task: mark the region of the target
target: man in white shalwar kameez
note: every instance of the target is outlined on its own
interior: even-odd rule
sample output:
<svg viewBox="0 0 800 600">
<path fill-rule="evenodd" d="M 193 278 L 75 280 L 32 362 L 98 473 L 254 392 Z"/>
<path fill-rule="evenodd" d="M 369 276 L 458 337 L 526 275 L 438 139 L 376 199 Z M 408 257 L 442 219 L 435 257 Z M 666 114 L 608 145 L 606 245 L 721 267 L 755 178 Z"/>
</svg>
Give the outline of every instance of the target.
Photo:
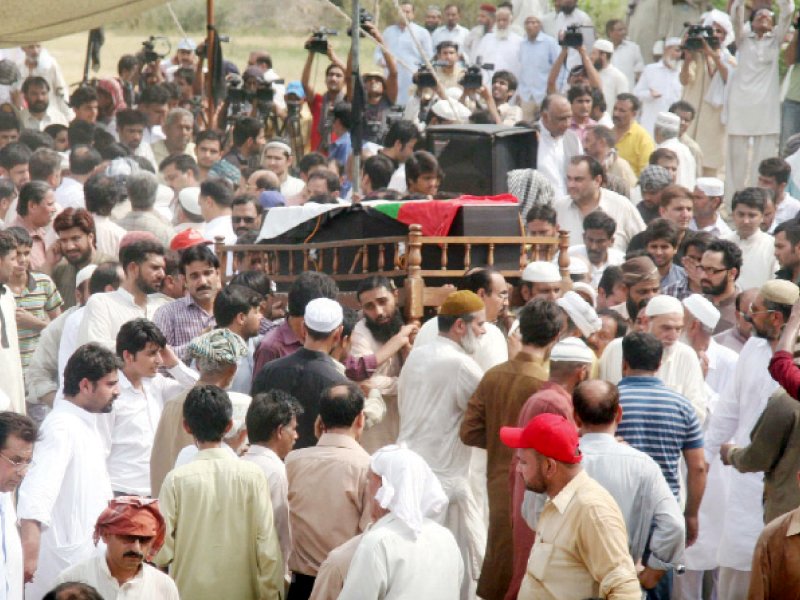
<svg viewBox="0 0 800 600">
<path fill-rule="evenodd" d="M 668 111 L 670 106 L 681 99 L 682 89 L 680 81 L 680 38 L 668 38 L 665 43 L 664 53 L 660 61 L 646 65 L 638 81 L 633 89 L 633 93 L 641 100 L 642 104 L 639 122 L 653 137 L 656 118 L 659 113 Z"/>
<path fill-rule="evenodd" d="M 745 0 L 734 0 L 731 10 L 734 32 L 738 50 L 736 56 L 738 65 L 728 84 L 726 109 L 728 140 L 726 164 L 726 197 L 729 201 L 734 192 L 748 185 L 755 185 L 758 175 L 757 169 L 762 160 L 777 155 L 780 130 L 780 101 L 781 95 L 779 73 L 781 45 L 789 29 L 794 8 L 794 0 L 780 0 L 778 4 L 780 12 L 775 26 L 775 16 L 767 6 L 755 10 L 749 27 L 746 27 Z"/>
<path fill-rule="evenodd" d="M 506 70 L 519 77 L 521 69 L 519 62 L 519 49 L 523 39 L 520 35 L 511 30 L 511 11 L 507 8 L 498 8 L 496 12 L 495 28 L 483 37 L 477 47 L 475 54 L 476 60 L 478 56 L 483 64 L 493 64 L 493 70 L 482 70 L 484 85 L 490 86 L 493 73 L 498 71 Z"/>
<path fill-rule="evenodd" d="M 376 598 L 429 598 L 439 600 L 457 600 L 460 596 L 461 583 L 464 577 L 464 568 L 458 546 L 451 532 L 433 519 L 448 506 L 448 498 L 432 470 L 418 454 L 405 447 L 393 445 L 378 450 L 371 459 L 369 478 L 369 489 L 373 504 L 372 514 L 374 522 L 370 529 L 362 535 L 352 559 L 339 600 L 372 600 Z"/>
<path fill-rule="evenodd" d="M 15 238 L 9 233 L 0 231 L 0 363 L 3 367 L 3 373 L 0 379 L 0 410 L 8 410 L 25 415 L 25 390 L 17 330 L 16 315 L 16 302 L 13 294 L 7 284 L 13 271 L 17 265 L 17 244 Z"/>
<path fill-rule="evenodd" d="M 485 549 L 487 530 L 469 482 L 471 449 L 462 443 L 459 437 L 459 429 L 469 400 L 483 376 L 483 371 L 467 353 L 484 333 L 485 311 L 484 303 L 474 292 L 463 290 L 450 294 L 441 306 L 438 317 L 439 335 L 434 342 L 412 350 L 401 372 L 398 384 L 400 424 L 399 441 L 422 456 L 439 479 L 450 502 L 440 520 L 455 536 L 465 565 L 465 574 L 461 597 L 466 600 L 474 595 Z"/>
<path fill-rule="evenodd" d="M 754 336 L 749 339 L 740 353 L 734 377 L 730 380 L 720 396 L 706 434 L 706 459 L 709 463 L 719 452 L 721 445 L 730 441 L 736 445 L 745 446 L 750 443 L 750 433 L 766 405 L 768 399 L 778 386 L 768 372 L 768 365 L 792 306 L 798 299 L 798 288 L 793 283 L 783 280 L 772 280 L 762 286 L 748 313 L 754 329 Z M 729 495 L 724 510 L 723 528 L 718 550 L 719 578 L 718 597 L 728 600 L 743 600 L 747 598 L 752 558 L 756 542 L 763 528 L 763 473 L 741 473 L 732 469 L 727 475 Z"/>
<path fill-rule="evenodd" d="M 692 348 L 678 339 L 684 324 L 684 309 L 680 301 L 671 296 L 659 295 L 650 299 L 643 311 L 645 317 L 643 324 L 647 332 L 655 335 L 664 346 L 664 353 L 661 365 L 656 373 L 666 386 L 687 398 L 691 403 L 701 424 L 705 421 L 707 399 L 704 380 L 698 357 Z M 617 384 L 622 378 L 622 338 L 616 338 L 605 348 L 599 363 L 599 378 Z"/>
<path fill-rule="evenodd" d="M 95 523 L 113 495 L 106 467 L 104 447 L 96 428 L 96 414 L 110 412 L 114 401 L 119 394 L 119 360 L 111 351 L 97 344 L 89 344 L 79 347 L 68 362 L 64 373 L 63 398 L 57 400 L 42 424 L 40 440 L 34 449 L 32 465 L 19 491 L 18 516 L 20 520 L 26 579 L 33 579 L 26 587 L 25 593 L 28 600 L 39 600 L 48 592 L 57 576 L 65 569 L 89 558 L 95 549 L 92 539 Z"/>
<path fill-rule="evenodd" d="M 690 149 L 679 140 L 680 122 L 680 116 L 670 112 L 662 112 L 657 115 L 654 130 L 657 148 L 664 148 L 674 151 L 678 158 L 678 171 L 676 177 L 676 183 L 690 190 L 694 190 L 696 182 L 696 175 L 697 169 L 694 157 Z"/>
</svg>

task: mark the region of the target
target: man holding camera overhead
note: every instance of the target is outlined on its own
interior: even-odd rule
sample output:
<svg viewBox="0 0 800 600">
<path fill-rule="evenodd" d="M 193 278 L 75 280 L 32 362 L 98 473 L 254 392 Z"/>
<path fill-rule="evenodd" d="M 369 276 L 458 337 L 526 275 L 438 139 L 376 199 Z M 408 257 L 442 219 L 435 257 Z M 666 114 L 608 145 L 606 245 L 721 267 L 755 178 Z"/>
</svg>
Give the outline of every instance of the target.
<svg viewBox="0 0 800 600">
<path fill-rule="evenodd" d="M 307 42 L 305 47 L 308 52 L 301 79 L 304 91 L 312 113 L 311 149 L 315 151 L 326 152 L 330 143 L 336 139 L 332 136 L 333 115 L 333 108 L 335 104 L 344 100 L 347 87 L 345 79 L 345 65 L 336 54 L 331 44 L 326 41 L 324 31 L 313 35 Z M 317 94 L 311 85 L 311 70 L 315 53 L 324 53 L 331 61 L 325 70 L 325 80 L 326 92 L 322 94 Z"/>
</svg>

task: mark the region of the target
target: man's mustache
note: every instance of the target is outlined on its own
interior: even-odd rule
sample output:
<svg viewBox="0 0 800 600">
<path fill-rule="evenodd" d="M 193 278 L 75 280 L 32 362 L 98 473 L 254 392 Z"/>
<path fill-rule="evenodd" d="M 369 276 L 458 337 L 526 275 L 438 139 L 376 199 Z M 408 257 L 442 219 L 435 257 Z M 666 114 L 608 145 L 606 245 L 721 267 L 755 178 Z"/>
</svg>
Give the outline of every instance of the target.
<svg viewBox="0 0 800 600">
<path fill-rule="evenodd" d="M 131 557 L 136 558 L 140 560 L 143 560 L 144 558 L 143 554 L 138 552 L 133 551 L 129 551 L 125 553 L 124 553 L 123 557 Z"/>
</svg>

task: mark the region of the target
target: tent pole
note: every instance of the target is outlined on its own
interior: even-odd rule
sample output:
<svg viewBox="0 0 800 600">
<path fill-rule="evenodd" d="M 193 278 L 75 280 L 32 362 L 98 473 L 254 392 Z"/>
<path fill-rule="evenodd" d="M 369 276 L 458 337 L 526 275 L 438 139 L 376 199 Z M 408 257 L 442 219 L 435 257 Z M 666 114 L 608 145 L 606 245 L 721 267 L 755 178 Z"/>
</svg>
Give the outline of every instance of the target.
<svg viewBox="0 0 800 600">
<path fill-rule="evenodd" d="M 206 51 L 207 67 L 206 84 L 208 104 L 207 126 L 210 130 L 214 125 L 215 104 L 214 89 L 214 71 L 216 67 L 215 60 L 214 46 L 216 33 L 215 28 L 214 5 L 214 0 L 206 0 L 207 8 L 207 28 Z"/>
<path fill-rule="evenodd" d="M 355 93 L 360 75 L 359 51 L 361 31 L 360 22 L 360 11 L 359 0 L 353 0 L 351 29 L 352 33 L 351 40 L 351 60 L 352 70 L 351 95 Z M 361 159 L 360 152 L 353 152 L 352 157 L 352 175 L 351 179 L 352 191 L 356 195 L 360 190 L 360 177 Z M 363 119 L 364 114 L 356 115 L 354 113 L 353 118 L 359 120 Z"/>
</svg>

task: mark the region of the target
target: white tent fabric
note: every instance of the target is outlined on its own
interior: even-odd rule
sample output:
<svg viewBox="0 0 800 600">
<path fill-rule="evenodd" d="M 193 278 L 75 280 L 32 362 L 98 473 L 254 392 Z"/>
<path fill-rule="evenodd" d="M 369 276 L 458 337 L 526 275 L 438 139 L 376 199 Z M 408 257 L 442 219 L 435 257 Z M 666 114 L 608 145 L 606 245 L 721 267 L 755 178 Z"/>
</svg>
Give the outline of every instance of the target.
<svg viewBox="0 0 800 600">
<path fill-rule="evenodd" d="M 166 4 L 168 0 L 0 0 L 0 47 L 10 47 L 45 41 L 72 33 L 84 31 L 118 21 L 128 19 L 156 6 Z"/>
</svg>

